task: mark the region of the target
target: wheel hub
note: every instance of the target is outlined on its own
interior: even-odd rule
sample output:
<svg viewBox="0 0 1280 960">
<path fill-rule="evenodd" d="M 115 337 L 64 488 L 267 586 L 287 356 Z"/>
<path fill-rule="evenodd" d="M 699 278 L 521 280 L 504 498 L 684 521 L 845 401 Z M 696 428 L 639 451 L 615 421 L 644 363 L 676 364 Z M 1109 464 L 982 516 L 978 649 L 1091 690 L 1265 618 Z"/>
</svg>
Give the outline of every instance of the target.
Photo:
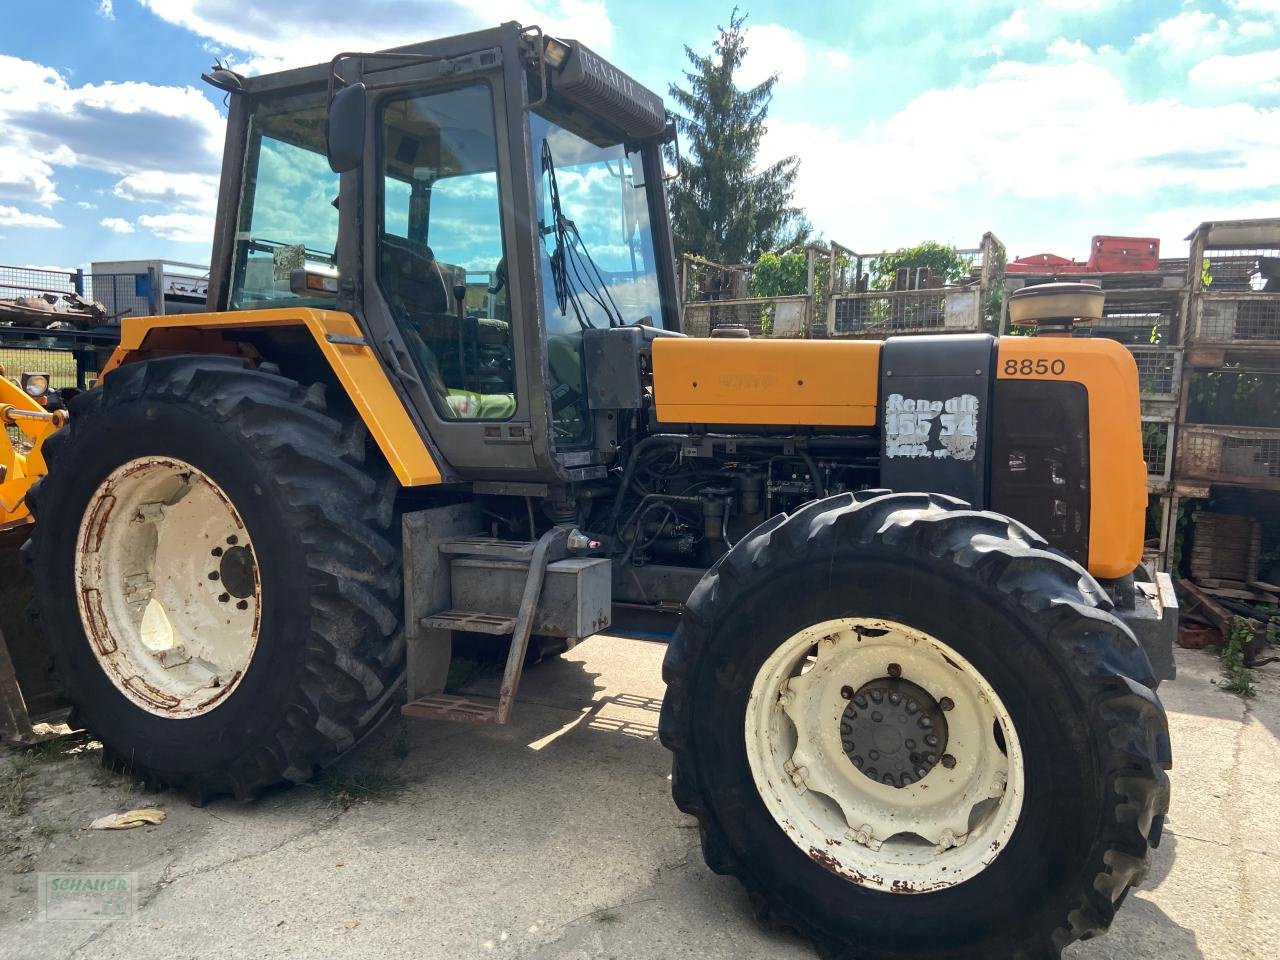
<svg viewBox="0 0 1280 960">
<path fill-rule="evenodd" d="M 194 717 L 216 708 L 237 686 L 254 656 L 260 629 L 262 589 L 254 548 L 244 522 L 227 494 L 211 477 L 190 464 L 170 457 L 148 456 L 123 463 L 104 480 L 89 501 L 80 529 L 75 562 L 76 594 L 86 638 L 103 671 L 124 696 L 149 713 L 169 718 Z"/>
<path fill-rule="evenodd" d="M 868 681 L 854 693 L 840 718 L 840 740 L 845 753 L 857 769 L 870 779 L 900 789 L 925 778 L 946 751 L 948 730 L 943 708 L 926 690 L 908 680 L 887 676 Z"/>
<path fill-rule="evenodd" d="M 1022 751 L 1011 717 L 989 682 L 967 658 L 937 637 L 899 622 L 869 618 L 844 618 L 810 625 L 783 641 L 757 672 L 745 717 L 747 756 L 760 797 L 782 831 L 807 855 L 860 885 L 893 893 L 920 893 L 955 885 L 983 871 L 1006 847 L 1019 819 L 1025 787 Z"/>
</svg>

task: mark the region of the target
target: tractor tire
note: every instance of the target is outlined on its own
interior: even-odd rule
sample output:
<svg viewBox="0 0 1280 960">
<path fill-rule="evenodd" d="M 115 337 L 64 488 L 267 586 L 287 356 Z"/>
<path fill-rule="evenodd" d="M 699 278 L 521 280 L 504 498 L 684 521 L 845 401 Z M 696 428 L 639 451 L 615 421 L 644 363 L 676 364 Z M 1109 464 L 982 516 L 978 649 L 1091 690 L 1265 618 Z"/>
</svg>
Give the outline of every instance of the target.
<svg viewBox="0 0 1280 960">
<path fill-rule="evenodd" d="M 699 820 L 703 854 L 710 869 L 742 881 L 762 922 L 809 936 L 825 957 L 888 960 L 1058 957 L 1067 944 L 1105 932 L 1129 889 L 1144 878 L 1168 808 L 1170 752 L 1167 723 L 1147 657 L 1091 575 L 1018 522 L 939 495 L 865 491 L 812 502 L 791 515 L 775 517 L 741 540 L 696 587 L 665 658 L 660 738 L 673 754 L 672 791 L 677 807 Z M 905 751 L 931 731 L 935 753 Z"/>
<path fill-rule="evenodd" d="M 49 472 L 27 495 L 37 522 L 26 549 L 35 580 L 35 607 L 78 721 L 104 744 L 104 761 L 153 785 L 184 789 L 196 804 L 223 793 L 249 799 L 274 783 L 306 780 L 347 751 L 389 713 L 404 672 L 399 525 L 394 506 L 397 483 L 353 410 L 331 410 L 322 383 L 304 387 L 265 364 L 255 369 L 242 359 L 180 355 L 121 367 L 71 402 L 70 423 L 44 444 Z"/>
</svg>

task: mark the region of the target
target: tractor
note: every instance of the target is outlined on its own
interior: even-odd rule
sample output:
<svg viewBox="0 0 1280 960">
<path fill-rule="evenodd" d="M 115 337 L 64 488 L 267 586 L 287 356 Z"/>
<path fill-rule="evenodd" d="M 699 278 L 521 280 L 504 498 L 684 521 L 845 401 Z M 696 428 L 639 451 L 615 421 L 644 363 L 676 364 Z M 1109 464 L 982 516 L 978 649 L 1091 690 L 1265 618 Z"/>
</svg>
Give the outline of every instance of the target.
<svg viewBox="0 0 1280 960">
<path fill-rule="evenodd" d="M 102 742 L 108 762 L 200 801 L 313 778 L 390 715 L 482 725 L 509 722 L 526 661 L 609 629 L 616 609 L 677 610 L 681 618 L 665 653 L 660 739 L 671 753 L 674 803 L 697 820 L 707 865 L 741 880 L 764 921 L 801 931 L 831 957 L 1044 957 L 1106 930 L 1127 892 L 1144 878 L 1169 805 L 1170 742 L 1157 684 L 1173 674 L 1169 580 L 1141 566 L 1145 495 L 1137 368 L 1119 343 L 1069 334 L 1101 313 L 1102 292 L 1077 283 L 1020 290 L 1009 306 L 1015 323 L 1040 326 L 1039 337 L 905 336 L 876 341 L 684 336 L 663 178 L 676 129 L 660 98 L 580 43 L 509 22 L 493 29 L 251 78 L 220 67 L 205 78 L 228 97 L 228 121 L 206 314 L 123 319 L 120 342 L 97 384 L 56 413 L 18 402 L 3 411 L 34 443 L 6 481 L 6 509 L 28 510 L 36 615 L 77 723 Z M 507 654 L 493 697 L 448 688 L 454 649 L 486 636 Z"/>
</svg>

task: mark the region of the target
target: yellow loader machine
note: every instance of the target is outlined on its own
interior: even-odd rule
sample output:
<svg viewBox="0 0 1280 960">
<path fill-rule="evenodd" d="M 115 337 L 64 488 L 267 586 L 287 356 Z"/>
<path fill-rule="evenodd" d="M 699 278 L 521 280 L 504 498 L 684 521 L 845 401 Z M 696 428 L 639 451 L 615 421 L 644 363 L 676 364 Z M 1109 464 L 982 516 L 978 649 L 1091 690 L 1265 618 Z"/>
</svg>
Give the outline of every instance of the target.
<svg viewBox="0 0 1280 960">
<path fill-rule="evenodd" d="M 1145 493 L 1136 366 L 1119 344 L 1081 337 L 914 337 L 866 343 L 683 337 L 661 160 L 674 128 L 659 98 L 582 45 L 509 23 L 495 29 L 248 79 L 221 69 L 207 77 L 230 98 L 208 314 L 124 319 L 121 342 L 98 386 L 71 401 L 68 422 L 37 446 L 49 472 L 27 492 L 37 611 L 75 715 L 119 765 L 200 799 L 311 778 L 391 712 L 444 721 L 506 723 L 526 657 L 607 629 L 615 603 L 684 611 L 665 658 L 661 741 L 672 751 L 674 802 L 698 820 L 707 864 L 742 881 L 764 919 L 803 931 L 831 955 L 873 958 L 1046 956 L 1106 929 L 1126 892 L 1143 878 L 1167 809 L 1170 748 L 1157 680 L 1171 674 L 1167 580 L 1140 572 Z M 453 644 L 474 634 L 505 638 L 510 650 L 497 696 L 488 699 L 445 690 Z M 1059 328 L 1100 314 L 1096 288 L 1033 287 L 1013 303 L 1014 319 Z"/>
</svg>

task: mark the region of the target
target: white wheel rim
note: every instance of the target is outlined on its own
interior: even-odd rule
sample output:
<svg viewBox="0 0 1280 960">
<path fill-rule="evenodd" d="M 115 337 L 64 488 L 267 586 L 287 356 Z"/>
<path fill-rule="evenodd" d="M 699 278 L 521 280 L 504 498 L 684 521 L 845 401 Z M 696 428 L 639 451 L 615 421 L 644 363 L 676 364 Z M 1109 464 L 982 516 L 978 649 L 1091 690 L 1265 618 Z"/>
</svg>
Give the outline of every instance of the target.
<svg viewBox="0 0 1280 960">
<path fill-rule="evenodd" d="M 764 662 L 755 679 L 746 711 L 746 748 L 754 782 L 767 809 L 791 840 L 819 864 L 859 885 L 894 893 L 924 893 L 953 886 L 981 873 L 1003 852 L 1019 820 L 1025 788 L 1023 753 L 1009 713 L 986 679 L 962 655 L 930 635 L 900 623 L 875 619 L 846 618 L 813 625 L 789 638 Z M 854 755 L 868 768 L 875 762 L 898 772 L 914 751 L 921 759 L 902 787 L 877 781 L 855 766 Z M 929 766 L 924 735 L 941 730 L 919 722 L 942 713 L 946 737 L 932 748 L 934 763 Z M 915 685 L 933 700 L 917 696 L 902 681 Z M 871 693 L 880 693 L 884 709 L 876 710 Z M 909 700 L 926 706 L 912 715 Z M 898 693 L 899 702 L 890 706 L 888 692 Z M 995 736 L 997 727 L 1004 738 L 1003 751 Z M 878 743 L 886 753 L 869 756 Z M 847 698 L 852 691 L 865 708 Z"/>
<path fill-rule="evenodd" d="M 254 549 L 241 517 L 223 490 L 202 471 L 178 459 L 154 456 L 129 461 L 112 472 L 91 497 L 80 528 L 75 561 L 76 593 L 81 617 L 92 652 L 113 684 L 136 705 L 151 713 L 172 719 L 205 714 L 223 702 L 244 676 L 258 643 L 261 607 L 261 586 Z"/>
</svg>

